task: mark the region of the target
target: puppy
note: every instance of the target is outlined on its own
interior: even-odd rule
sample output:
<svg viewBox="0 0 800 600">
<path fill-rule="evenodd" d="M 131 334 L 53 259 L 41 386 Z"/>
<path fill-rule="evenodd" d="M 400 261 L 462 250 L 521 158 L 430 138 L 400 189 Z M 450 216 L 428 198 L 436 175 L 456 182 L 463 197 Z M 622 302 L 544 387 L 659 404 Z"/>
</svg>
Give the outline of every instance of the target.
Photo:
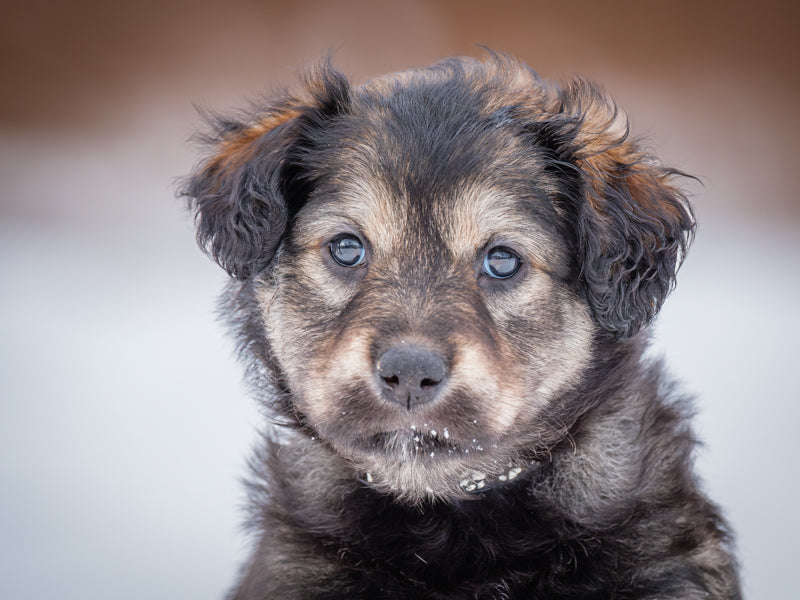
<svg viewBox="0 0 800 600">
<path fill-rule="evenodd" d="M 273 422 L 253 463 L 252 526 L 259 536 L 232 599 L 740 599 L 728 528 L 693 476 L 689 401 L 675 391 L 659 365 L 644 358 L 648 326 L 672 287 L 675 275 L 695 227 L 691 208 L 673 182 L 681 174 L 663 166 L 628 137 L 627 119 L 601 91 L 580 79 L 559 88 L 510 58 L 490 54 L 484 61 L 458 58 L 354 86 L 326 63 L 307 75 L 299 91 L 278 98 L 237 119 L 213 119 L 209 152 L 181 190 L 195 216 L 199 243 L 232 277 L 223 300 L 254 390 Z"/>
</svg>

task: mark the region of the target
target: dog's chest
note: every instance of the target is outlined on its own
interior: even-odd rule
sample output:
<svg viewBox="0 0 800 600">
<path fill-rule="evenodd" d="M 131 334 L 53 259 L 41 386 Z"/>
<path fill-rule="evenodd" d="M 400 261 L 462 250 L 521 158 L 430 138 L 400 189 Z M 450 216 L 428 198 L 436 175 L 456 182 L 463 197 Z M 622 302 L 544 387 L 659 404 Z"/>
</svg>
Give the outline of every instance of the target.
<svg viewBox="0 0 800 600">
<path fill-rule="evenodd" d="M 569 589 L 585 594 L 603 587 L 594 574 L 608 570 L 601 557 L 608 556 L 608 542 L 562 519 L 526 494 L 526 482 L 522 481 L 501 491 L 492 490 L 478 498 L 448 505 L 402 506 L 369 490 L 360 490 L 352 500 L 353 510 L 343 515 L 352 522 L 338 530 L 345 534 L 330 540 L 330 547 L 342 567 L 385 593 L 392 591 L 410 598 L 417 589 L 422 597 L 429 598 L 433 589 L 439 594 L 435 598 L 510 597 L 562 597 L 558 591 Z M 485 595 L 490 590 L 504 591 L 512 596 Z"/>
</svg>

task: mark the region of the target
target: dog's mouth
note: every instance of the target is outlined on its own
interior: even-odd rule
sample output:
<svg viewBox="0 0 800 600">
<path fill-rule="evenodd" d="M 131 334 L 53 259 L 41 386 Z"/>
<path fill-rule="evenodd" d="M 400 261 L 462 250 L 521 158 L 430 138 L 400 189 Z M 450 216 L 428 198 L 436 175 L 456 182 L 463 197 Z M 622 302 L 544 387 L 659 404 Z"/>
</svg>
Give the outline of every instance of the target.
<svg viewBox="0 0 800 600">
<path fill-rule="evenodd" d="M 501 459 L 490 452 L 485 453 L 481 443 L 476 439 L 471 439 L 469 443 L 459 443 L 444 427 L 441 431 L 434 429 L 419 430 L 413 427 L 380 432 L 364 437 L 357 441 L 367 462 L 361 462 L 358 476 L 367 485 L 379 487 L 413 501 L 426 497 L 446 498 L 455 495 L 476 493 L 512 482 L 531 466 L 532 461 L 520 456 L 507 456 Z"/>
<path fill-rule="evenodd" d="M 458 445 L 451 437 L 449 430 L 445 427 L 440 430 L 433 428 L 422 430 L 413 427 L 381 432 L 369 436 L 361 440 L 361 445 L 369 452 L 406 457 L 423 457 L 427 456 L 431 458 L 461 456 L 465 450 Z"/>
</svg>

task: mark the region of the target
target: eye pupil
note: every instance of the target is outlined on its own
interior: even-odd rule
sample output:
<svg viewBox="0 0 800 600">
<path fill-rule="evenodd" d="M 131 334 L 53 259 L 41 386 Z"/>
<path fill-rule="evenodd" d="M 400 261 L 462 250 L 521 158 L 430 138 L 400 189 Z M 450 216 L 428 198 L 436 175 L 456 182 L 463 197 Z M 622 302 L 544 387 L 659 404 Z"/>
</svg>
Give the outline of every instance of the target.
<svg viewBox="0 0 800 600">
<path fill-rule="evenodd" d="M 343 266 L 351 267 L 356 266 L 363 261 L 365 254 L 365 249 L 363 244 L 358 238 L 351 236 L 343 236 L 330 243 L 330 251 L 332 256 L 337 263 Z"/>
<path fill-rule="evenodd" d="M 509 249 L 501 246 L 497 246 L 489 250 L 484 260 L 483 272 L 493 278 L 504 279 L 511 277 L 518 271 L 521 265 L 521 260 Z"/>
</svg>

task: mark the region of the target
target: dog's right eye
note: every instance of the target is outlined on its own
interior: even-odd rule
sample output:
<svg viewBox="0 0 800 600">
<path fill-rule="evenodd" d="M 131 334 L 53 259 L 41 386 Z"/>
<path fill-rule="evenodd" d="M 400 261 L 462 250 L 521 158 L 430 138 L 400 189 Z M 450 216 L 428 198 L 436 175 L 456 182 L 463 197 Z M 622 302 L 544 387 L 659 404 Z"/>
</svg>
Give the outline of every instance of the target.
<svg viewBox="0 0 800 600">
<path fill-rule="evenodd" d="M 363 262 L 366 254 L 364 244 L 357 237 L 350 235 L 344 235 L 335 239 L 329 244 L 331 256 L 339 264 L 346 267 L 355 267 Z"/>
</svg>

